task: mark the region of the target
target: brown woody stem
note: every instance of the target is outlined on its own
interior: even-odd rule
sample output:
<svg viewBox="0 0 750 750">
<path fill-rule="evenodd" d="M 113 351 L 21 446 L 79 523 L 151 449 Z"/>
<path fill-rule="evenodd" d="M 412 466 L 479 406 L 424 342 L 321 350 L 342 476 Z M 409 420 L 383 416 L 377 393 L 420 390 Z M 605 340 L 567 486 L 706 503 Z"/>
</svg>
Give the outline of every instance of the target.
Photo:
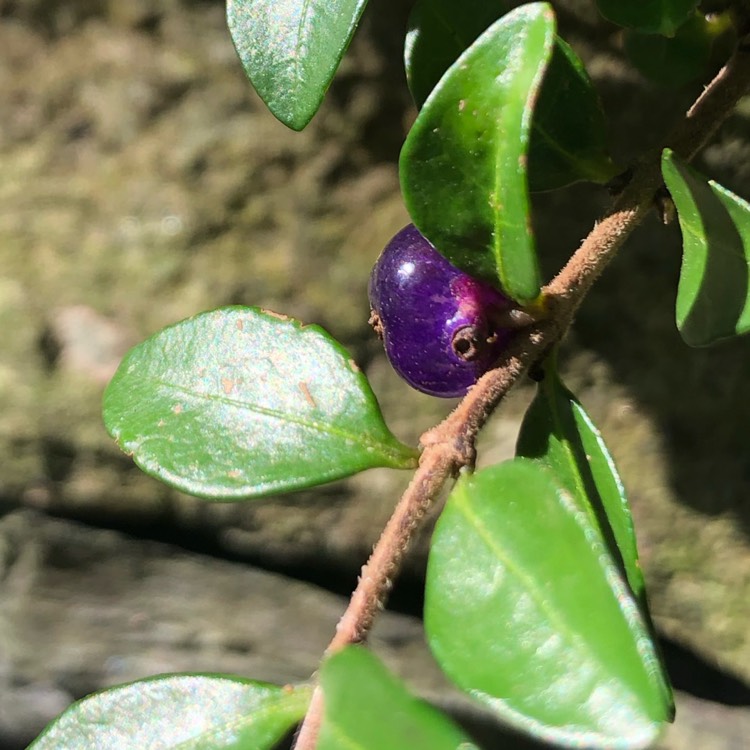
<svg viewBox="0 0 750 750">
<path fill-rule="evenodd" d="M 423 517 L 448 480 L 456 475 L 462 467 L 473 466 L 475 440 L 480 429 L 508 391 L 534 363 L 563 338 L 586 294 L 629 235 L 651 209 L 655 195 L 662 185 L 659 149 L 634 169 L 632 178 L 603 219 L 598 222 L 562 270 L 543 290 L 550 306 L 548 315 L 534 326 L 519 332 L 497 367 L 484 375 L 445 420 L 422 436 L 423 451 L 419 467 L 377 543 L 326 653 L 333 653 L 347 645 L 365 641 L 377 612 L 382 609 L 409 544 Z M 734 109 L 738 100 L 750 90 L 750 46 L 741 44 L 734 55 L 691 107 L 665 143 L 684 159 L 691 160 Z M 323 712 L 323 693 L 317 687 L 296 741 L 295 750 L 314 750 Z"/>
</svg>

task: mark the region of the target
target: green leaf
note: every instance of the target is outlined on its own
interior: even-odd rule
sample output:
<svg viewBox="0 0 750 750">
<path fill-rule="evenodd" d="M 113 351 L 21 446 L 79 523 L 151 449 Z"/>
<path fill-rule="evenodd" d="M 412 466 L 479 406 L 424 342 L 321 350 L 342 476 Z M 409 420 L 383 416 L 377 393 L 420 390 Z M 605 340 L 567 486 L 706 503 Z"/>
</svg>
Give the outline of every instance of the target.
<svg viewBox="0 0 750 750">
<path fill-rule="evenodd" d="M 157 747 L 161 750 L 270 750 L 304 715 L 312 693 L 309 688 L 279 687 L 228 676 L 204 675 L 166 675 L 112 688 L 89 696 L 74 704 L 49 725 L 27 750 L 140 750 Z"/>
<path fill-rule="evenodd" d="M 605 141 L 606 123 L 598 96 L 580 60 L 563 40 L 556 38 L 553 54 L 543 80 L 533 118 L 529 150 L 529 183 L 531 190 L 548 190 L 558 188 L 583 179 L 606 183 L 618 171 L 608 154 Z M 405 49 L 405 62 L 408 82 L 417 105 L 422 105 L 445 72 L 485 29 L 508 10 L 508 0 L 467 0 L 459 4 L 451 0 L 418 0 L 412 13 Z"/>
<path fill-rule="evenodd" d="M 699 78 L 705 74 L 710 61 L 714 37 L 713 24 L 708 22 L 704 15 L 697 12 L 670 37 L 643 33 L 631 30 L 626 32 L 624 38 L 624 48 L 633 65 L 649 79 L 664 86 L 678 86 Z"/>
<path fill-rule="evenodd" d="M 670 36 L 674 34 L 678 27 L 684 23 L 699 4 L 699 0 L 621 0 L 597 0 L 597 5 L 600 12 L 607 19 L 618 25 L 648 33 L 654 33 Z"/>
<path fill-rule="evenodd" d="M 446 717 L 424 702 L 411 695 L 402 683 L 387 670 L 374 655 L 360 647 L 349 647 L 327 659 L 322 666 L 321 677 L 325 710 L 316 750 L 477 750 L 476 746 Z"/>
<path fill-rule="evenodd" d="M 529 177 L 531 190 L 547 190 L 559 188 L 581 180 L 604 183 L 610 180 L 620 171 L 609 155 L 606 143 L 606 122 L 598 95 L 582 63 L 569 45 L 558 36 L 535 109 L 529 152 Z"/>
<path fill-rule="evenodd" d="M 405 67 L 408 85 L 417 106 L 421 107 L 445 72 L 482 32 L 511 9 L 513 4 L 510 0 L 464 0 L 459 4 L 451 0 L 417 0 L 411 12 L 405 47 Z"/>
<path fill-rule="evenodd" d="M 376 465 L 407 469 L 416 465 L 415 451 L 397 441 L 386 427 L 368 382 L 344 349 L 323 330 L 257 308 L 229 307 L 197 315 L 160 331 L 128 353 L 104 394 L 104 421 L 109 432 L 144 471 L 187 493 L 217 500 L 245 499 L 317 485 Z"/>
<path fill-rule="evenodd" d="M 750 331 L 750 204 L 713 181 L 708 181 L 684 163 L 669 150 L 665 150 L 662 159 L 663 176 L 676 207 L 683 238 L 683 258 L 677 295 L 676 316 L 678 329 L 689 346 L 704 346 Z"/>
<path fill-rule="evenodd" d="M 580 747 L 633 749 L 650 746 L 673 711 L 654 645 L 632 594 L 591 521 L 545 467 L 533 460 L 520 458 L 460 478 L 437 524 L 428 563 L 425 611 L 425 625 L 430 647 L 445 672 L 457 684 L 517 727 L 545 740 Z"/>
<path fill-rule="evenodd" d="M 605 540 L 614 559 L 621 563 L 631 589 L 646 611 L 645 586 L 639 562 L 632 518 L 622 482 L 600 433 L 576 398 L 561 382 L 552 359 L 547 360 L 543 379 L 539 384 L 537 394 L 526 414 L 518 438 L 517 455 L 537 459 L 551 471 L 559 485 L 568 492 L 579 510 L 587 514 L 589 523 L 596 528 Z"/>
<path fill-rule="evenodd" d="M 422 108 L 405 142 L 400 159 L 401 184 L 406 206 L 416 226 L 451 262 L 468 273 L 500 286 L 511 297 L 521 303 L 534 301 L 540 290 L 540 276 L 529 216 L 529 202 L 526 181 L 526 157 L 533 105 L 554 41 L 554 16 L 545 3 L 532 3 L 512 11 L 487 29 L 451 66 Z"/>
<path fill-rule="evenodd" d="M 227 17 L 229 30 L 245 71 L 255 89 L 271 111 L 282 123 L 295 130 L 301 130 L 308 124 L 318 108 L 355 30 L 367 0 L 227 0 Z"/>
</svg>

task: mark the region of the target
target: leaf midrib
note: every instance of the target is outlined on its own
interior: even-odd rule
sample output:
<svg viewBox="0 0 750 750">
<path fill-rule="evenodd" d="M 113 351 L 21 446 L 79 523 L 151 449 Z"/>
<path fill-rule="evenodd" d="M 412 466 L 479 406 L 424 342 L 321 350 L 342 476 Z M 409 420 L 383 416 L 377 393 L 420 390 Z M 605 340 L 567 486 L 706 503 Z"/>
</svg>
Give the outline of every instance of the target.
<svg viewBox="0 0 750 750">
<path fill-rule="evenodd" d="M 363 439 L 369 433 L 365 432 L 353 433 L 335 426 L 331 423 L 307 420 L 275 409 L 237 400 L 219 394 L 201 393 L 196 393 L 185 387 L 155 378 L 150 378 L 151 381 L 168 390 L 170 389 L 187 395 L 194 399 L 218 402 L 241 410 L 245 409 L 282 422 L 288 422 L 303 427 L 320 434 L 331 435 L 355 442 L 378 451 L 385 458 L 397 457 L 402 458 L 410 457 L 411 452 L 401 451 L 392 449 L 383 442 Z M 374 417 L 370 408 L 370 418 Z"/>
<path fill-rule="evenodd" d="M 457 496 L 463 499 L 457 504 L 479 537 L 496 557 L 523 585 L 539 609 L 547 618 L 557 633 L 561 634 L 570 645 L 579 653 L 588 655 L 589 659 L 598 667 L 600 663 L 594 651 L 586 646 L 586 642 L 576 637 L 564 621 L 559 618 L 554 610 L 550 609 L 547 603 L 547 599 L 540 590 L 532 578 L 522 571 L 514 561 L 503 552 L 502 548 L 497 546 L 494 539 L 486 530 L 480 519 L 472 509 L 468 493 L 463 491 Z M 600 668 L 595 671 L 600 675 Z M 600 678 L 596 677 L 597 683 Z"/>
<path fill-rule="evenodd" d="M 242 714 L 233 721 L 228 721 L 215 726 L 172 747 L 171 750 L 177 750 L 195 748 L 199 750 L 204 747 L 203 742 L 207 739 L 215 736 L 221 732 L 238 728 L 247 729 L 265 718 L 272 717 L 274 713 L 281 715 L 286 712 L 277 709 L 284 708 L 286 704 L 290 704 L 287 713 L 301 714 L 303 708 L 307 703 L 307 699 L 299 700 L 301 694 L 297 693 L 294 697 L 298 699 L 295 703 L 291 702 L 288 695 L 273 696 L 265 699 L 259 708 L 251 708 L 252 714 Z M 300 711 L 295 708 L 299 703 Z"/>
<path fill-rule="evenodd" d="M 300 70 L 302 63 L 300 53 L 302 46 L 303 29 L 305 25 L 312 0 L 303 0 L 295 39 L 294 52 L 295 53 L 292 61 L 293 75 L 295 82 L 295 88 L 299 87 L 303 80 L 304 76 L 300 76 Z M 296 99 L 297 95 L 292 98 Z"/>
<path fill-rule="evenodd" d="M 508 222 L 496 218 L 497 209 L 493 206 L 493 250 L 498 277 L 501 281 L 502 286 L 512 292 L 513 290 L 507 282 L 507 264 L 504 259 L 503 244 L 500 239 L 502 227 L 510 226 Z M 493 195 L 496 203 L 498 203 L 504 174 L 502 159 L 498 158 L 499 151 L 495 150 L 495 155 L 493 175 Z M 552 48 L 550 44 L 545 58 L 537 66 L 531 76 L 529 85 L 525 87 L 526 93 L 525 100 L 528 104 L 528 96 L 534 86 L 534 82 L 539 75 L 540 69 L 544 72 L 549 64 Z M 497 123 L 498 142 L 514 142 L 514 138 L 507 138 L 504 118 L 498 116 Z M 531 117 L 526 132 L 527 137 L 525 150 L 521 150 L 519 157 L 528 156 L 529 136 L 529 131 L 532 127 L 533 117 Z M 525 174 L 520 187 L 525 194 L 526 212 L 528 216 L 528 197 Z M 518 131 L 519 136 L 523 134 L 523 116 Z M 526 38 L 522 41 L 526 42 L 532 36 L 525 27 Z M 524 228 L 526 235 L 528 240 L 528 229 Z M 538 277 L 538 270 L 534 275 Z M 534 284 L 538 281 L 535 277 Z"/>
</svg>

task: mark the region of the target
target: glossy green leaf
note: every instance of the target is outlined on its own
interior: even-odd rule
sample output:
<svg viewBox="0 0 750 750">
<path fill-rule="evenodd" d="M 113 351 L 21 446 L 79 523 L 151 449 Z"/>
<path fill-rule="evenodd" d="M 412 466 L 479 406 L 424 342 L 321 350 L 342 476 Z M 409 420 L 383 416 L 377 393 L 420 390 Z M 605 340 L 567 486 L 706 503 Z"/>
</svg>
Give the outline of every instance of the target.
<svg viewBox="0 0 750 750">
<path fill-rule="evenodd" d="M 246 73 L 257 92 L 274 115 L 288 127 L 299 130 L 306 126 L 317 110 L 355 30 L 367 0 L 227 0 L 227 17 L 230 33 Z"/>
<path fill-rule="evenodd" d="M 476 746 L 445 716 L 424 702 L 412 696 L 401 682 L 387 670 L 373 654 L 360 647 L 350 647 L 326 659 L 321 670 L 321 684 L 323 689 L 325 710 L 316 750 L 477 750 Z"/>
<path fill-rule="evenodd" d="M 640 567 L 632 518 L 622 482 L 600 433 L 576 398 L 560 381 L 553 361 L 549 359 L 545 365 L 544 379 L 539 383 L 537 394 L 526 414 L 518 438 L 517 455 L 537 459 L 553 473 L 557 482 L 569 492 L 577 507 L 588 515 L 589 522 L 597 528 L 607 543 L 614 560 L 621 562 L 630 587 L 640 602 L 645 606 L 645 593 L 643 575 Z"/>
<path fill-rule="evenodd" d="M 609 155 L 606 143 L 606 123 L 600 100 L 582 63 L 572 49 L 564 40 L 557 38 L 552 57 L 543 82 L 535 110 L 529 152 L 529 177 L 531 190 L 551 190 L 582 180 L 604 183 L 613 178 L 619 171 Z"/>
<path fill-rule="evenodd" d="M 303 717 L 310 699 L 310 688 L 279 687 L 228 676 L 202 675 L 169 675 L 144 680 L 95 693 L 74 704 L 56 719 L 30 746 L 29 750 L 141 750 L 157 747 L 162 750 L 269 750 Z"/>
<path fill-rule="evenodd" d="M 705 74 L 709 65 L 714 37 L 712 26 L 703 14 L 696 12 L 689 20 L 678 29 L 672 38 L 629 30 L 624 35 L 624 48 L 633 65 L 650 80 L 665 86 L 678 86 L 699 78 Z"/>
<path fill-rule="evenodd" d="M 104 394 L 104 421 L 109 432 L 144 471 L 187 493 L 219 500 L 243 499 L 306 487 L 336 479 L 373 466 L 408 468 L 415 466 L 415 452 L 397 441 L 386 427 L 368 382 L 343 348 L 323 330 L 257 308 L 231 307 L 204 313 L 164 329 L 129 352 Z"/>
<path fill-rule="evenodd" d="M 663 176 L 676 207 L 683 238 L 683 258 L 678 289 L 676 311 L 677 326 L 685 342 L 692 346 L 706 346 L 721 340 L 750 331 L 750 204 L 713 181 L 708 181 L 680 160 L 670 150 L 665 150 L 662 160 Z"/>
<path fill-rule="evenodd" d="M 531 190 L 547 190 L 561 187 L 583 179 L 606 183 L 618 171 L 608 154 L 605 141 L 606 123 L 598 96 L 580 60 L 564 41 L 557 37 L 552 57 L 543 81 L 534 113 L 529 148 L 529 183 Z M 418 0 L 411 15 L 405 50 L 405 62 L 408 82 L 417 105 L 421 106 L 446 71 L 486 28 L 506 12 L 510 4 L 505 0 L 469 0 L 459 3 L 448 0 Z"/>
<path fill-rule="evenodd" d="M 649 747 L 672 714 L 671 695 L 665 688 L 660 663 L 637 604 L 596 529 L 567 492 L 540 462 L 520 458 L 460 478 L 435 528 L 428 565 L 425 610 L 425 623 L 430 647 L 445 672 L 456 683 L 514 725 L 540 738 L 576 747 L 633 749 Z"/>
<path fill-rule="evenodd" d="M 460 4 L 449 0 L 417 0 L 411 12 L 405 47 L 405 67 L 408 85 L 417 106 L 421 107 L 444 73 L 477 38 L 480 34 L 512 8 L 514 4 L 511 0 L 464 0 Z"/>
<path fill-rule="evenodd" d="M 526 179 L 526 159 L 533 105 L 554 41 L 554 16 L 545 3 L 532 3 L 512 11 L 487 29 L 450 67 L 421 110 L 403 148 L 400 160 L 401 185 L 406 205 L 416 226 L 450 261 L 472 275 L 500 285 L 509 296 L 522 303 L 534 300 L 540 291 L 540 276 L 529 216 L 529 203 Z"/>
<path fill-rule="evenodd" d="M 601 14 L 610 21 L 624 27 L 635 29 L 648 33 L 655 33 L 671 36 L 684 23 L 699 4 L 699 0 L 597 0 L 597 5 Z"/>
</svg>

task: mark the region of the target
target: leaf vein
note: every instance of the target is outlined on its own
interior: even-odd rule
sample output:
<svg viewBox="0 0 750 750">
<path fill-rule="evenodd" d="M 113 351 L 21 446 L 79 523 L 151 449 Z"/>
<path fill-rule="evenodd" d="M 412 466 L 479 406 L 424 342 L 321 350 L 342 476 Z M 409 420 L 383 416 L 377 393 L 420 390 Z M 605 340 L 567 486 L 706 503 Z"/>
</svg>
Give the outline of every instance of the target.
<svg viewBox="0 0 750 750">
<path fill-rule="evenodd" d="M 228 721 L 191 737 L 173 746 L 174 750 L 180 750 L 180 748 L 200 748 L 204 746 L 203 742 L 208 738 L 214 737 L 223 732 L 239 729 L 247 729 L 265 718 L 272 717 L 274 713 L 284 715 L 278 708 L 284 708 L 284 704 L 288 703 L 290 698 L 286 695 L 265 699 L 259 708 L 252 708 L 252 713 L 241 715 L 232 721 Z"/>
<path fill-rule="evenodd" d="M 464 515 L 476 532 L 480 539 L 495 556 L 521 583 L 539 609 L 546 617 L 551 626 L 578 652 L 587 655 L 594 663 L 598 663 L 595 654 L 582 639 L 578 638 L 547 604 L 547 599 L 531 577 L 524 573 L 513 560 L 505 554 L 503 550 L 490 535 L 479 517 L 470 506 L 470 500 L 467 493 L 463 492 L 457 496 L 464 499 L 459 504 L 459 508 L 463 511 Z"/>
<path fill-rule="evenodd" d="M 217 402 L 240 409 L 245 409 L 279 421 L 292 423 L 321 434 L 326 434 L 342 438 L 376 450 L 384 457 L 405 456 L 405 451 L 395 450 L 381 442 L 370 439 L 368 433 L 363 431 L 355 433 L 329 423 L 303 419 L 296 415 L 254 403 L 250 403 L 236 400 L 224 395 L 207 393 L 197 393 L 184 386 L 169 382 L 153 377 L 152 381 L 166 389 L 170 389 L 190 396 L 196 399 L 203 399 Z"/>
<path fill-rule="evenodd" d="M 306 23 L 309 10 L 311 4 L 311 0 L 303 0 L 295 40 L 294 54 L 292 62 L 293 68 L 293 75 L 296 85 L 299 85 L 302 80 L 300 75 L 301 61 L 300 53 L 303 47 L 302 41 L 303 33 L 303 29 Z"/>
</svg>

